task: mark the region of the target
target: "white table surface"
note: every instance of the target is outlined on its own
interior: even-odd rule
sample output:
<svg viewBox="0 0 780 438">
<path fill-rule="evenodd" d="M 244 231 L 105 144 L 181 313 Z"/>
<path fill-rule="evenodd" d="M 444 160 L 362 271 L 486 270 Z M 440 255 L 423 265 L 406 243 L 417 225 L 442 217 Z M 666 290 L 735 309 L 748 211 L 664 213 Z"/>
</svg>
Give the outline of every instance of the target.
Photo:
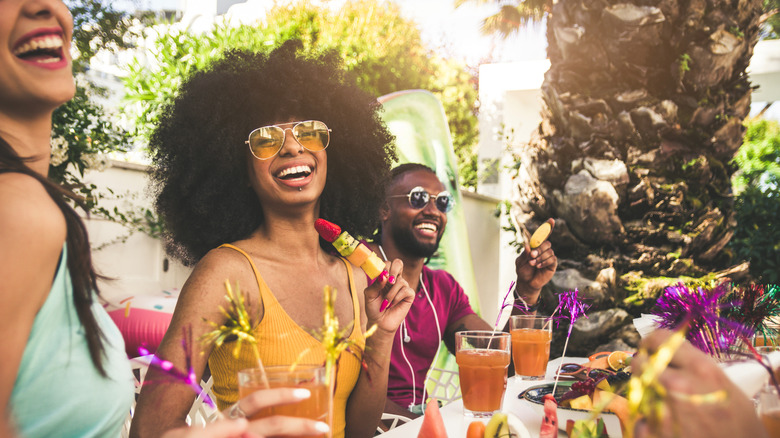
<svg viewBox="0 0 780 438">
<path fill-rule="evenodd" d="M 512 413 L 520 419 L 528 430 L 533 438 L 539 438 L 542 419 L 542 415 L 531 407 L 529 402 L 518 399 L 517 395 L 529 387 L 552 382 L 554 378 L 554 373 L 562 359 L 558 358 L 549 362 L 546 374 L 545 380 L 535 381 L 524 381 L 514 377 L 509 377 L 502 407 L 502 411 Z M 469 424 L 476 419 L 463 416 L 463 409 L 462 400 L 458 400 L 448 404 L 440 409 L 447 433 L 449 438 L 464 438 Z M 419 417 L 379 436 L 386 438 L 413 438 L 417 436 L 422 423 L 423 417 Z M 565 363 L 581 363 L 588 362 L 587 358 L 575 358 L 565 357 Z M 559 437 L 566 437 L 565 432 L 559 430 Z"/>
</svg>

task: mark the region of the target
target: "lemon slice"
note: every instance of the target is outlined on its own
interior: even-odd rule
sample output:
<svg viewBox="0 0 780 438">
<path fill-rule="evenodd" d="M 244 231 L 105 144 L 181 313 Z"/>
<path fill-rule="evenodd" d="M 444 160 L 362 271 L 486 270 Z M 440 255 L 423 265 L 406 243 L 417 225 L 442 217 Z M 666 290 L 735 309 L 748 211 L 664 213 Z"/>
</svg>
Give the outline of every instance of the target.
<svg viewBox="0 0 780 438">
<path fill-rule="evenodd" d="M 629 365 L 630 360 L 633 356 L 633 354 L 629 352 L 621 351 L 615 351 L 610 354 L 607 359 L 607 363 L 611 369 L 617 371 Z"/>
<path fill-rule="evenodd" d="M 530 239 L 530 248 L 533 249 L 537 248 L 547 239 L 550 234 L 552 229 L 551 225 L 547 221 L 546 223 L 541 224 L 533 234 Z"/>
</svg>

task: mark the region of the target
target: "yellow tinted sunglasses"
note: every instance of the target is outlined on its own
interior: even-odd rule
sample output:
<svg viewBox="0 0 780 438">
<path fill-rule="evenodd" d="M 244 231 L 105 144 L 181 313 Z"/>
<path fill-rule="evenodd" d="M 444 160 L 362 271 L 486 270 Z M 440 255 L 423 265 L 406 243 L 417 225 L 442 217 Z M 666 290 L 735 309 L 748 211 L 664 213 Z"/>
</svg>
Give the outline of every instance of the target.
<svg viewBox="0 0 780 438">
<path fill-rule="evenodd" d="M 294 138 L 298 143 L 306 149 L 312 152 L 323 151 L 329 144 L 330 130 L 323 122 L 314 120 L 306 120 L 308 121 L 295 122 L 291 128 L 283 128 L 280 126 L 292 124 L 288 123 L 277 125 L 271 125 L 258 128 L 250 132 L 248 139 L 245 143 L 249 145 L 250 150 L 254 157 L 261 160 L 266 160 L 271 158 L 277 154 L 281 149 L 284 143 L 287 130 L 291 131 Z"/>
</svg>

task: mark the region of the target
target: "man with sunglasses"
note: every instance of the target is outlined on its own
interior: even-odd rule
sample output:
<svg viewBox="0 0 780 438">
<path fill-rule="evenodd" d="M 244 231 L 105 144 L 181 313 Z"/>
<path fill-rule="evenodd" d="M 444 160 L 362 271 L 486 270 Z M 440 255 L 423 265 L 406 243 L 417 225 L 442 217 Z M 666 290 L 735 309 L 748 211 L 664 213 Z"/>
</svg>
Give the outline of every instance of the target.
<svg viewBox="0 0 780 438">
<path fill-rule="evenodd" d="M 452 209 L 454 201 L 432 169 L 422 164 L 406 163 L 393 169 L 385 202 L 380 209 L 381 226 L 371 247 L 386 259 L 402 259 L 404 268 L 403 276 L 411 288 L 417 292 L 412 306 L 394 339 L 388 384 L 388 394 L 385 412 L 413 417 L 421 412 L 427 371 L 435 360 L 441 339 L 450 351 L 454 355 L 454 336 L 456 332 L 466 330 L 493 330 L 492 326 L 475 314 L 463 289 L 447 271 L 430 269 L 424 264 L 437 250 L 447 224 L 447 213 Z M 532 251 L 528 246 L 516 259 L 517 284 L 515 292 L 516 302 L 530 306 L 528 313 L 535 313 L 541 289 L 552 278 L 557 266 L 557 259 L 548 241 Z"/>
</svg>

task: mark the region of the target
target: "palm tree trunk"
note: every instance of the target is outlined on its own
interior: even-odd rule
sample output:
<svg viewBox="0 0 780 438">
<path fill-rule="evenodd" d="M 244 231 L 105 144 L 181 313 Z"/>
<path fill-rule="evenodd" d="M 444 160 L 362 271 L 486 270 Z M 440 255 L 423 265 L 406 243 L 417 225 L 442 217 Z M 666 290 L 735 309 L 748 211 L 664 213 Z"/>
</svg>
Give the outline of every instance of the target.
<svg viewBox="0 0 780 438">
<path fill-rule="evenodd" d="M 731 161 L 742 142 L 743 120 L 749 112 L 752 91 L 746 72 L 757 39 L 762 8 L 761 0 L 691 0 L 687 2 L 656 0 L 619 3 L 594 0 L 558 0 L 548 18 L 548 53 L 551 63 L 542 88 L 546 106 L 543 120 L 529 145 L 520 151 L 521 167 L 515 186 L 513 213 L 518 223 L 532 230 L 550 216 L 557 219 L 553 240 L 562 271 L 572 267 L 588 278 L 613 278 L 602 282 L 602 289 L 612 289 L 602 304 L 619 303 L 637 278 L 699 276 L 736 264 L 727 246 L 735 226 L 730 178 L 735 169 Z"/>
</svg>

